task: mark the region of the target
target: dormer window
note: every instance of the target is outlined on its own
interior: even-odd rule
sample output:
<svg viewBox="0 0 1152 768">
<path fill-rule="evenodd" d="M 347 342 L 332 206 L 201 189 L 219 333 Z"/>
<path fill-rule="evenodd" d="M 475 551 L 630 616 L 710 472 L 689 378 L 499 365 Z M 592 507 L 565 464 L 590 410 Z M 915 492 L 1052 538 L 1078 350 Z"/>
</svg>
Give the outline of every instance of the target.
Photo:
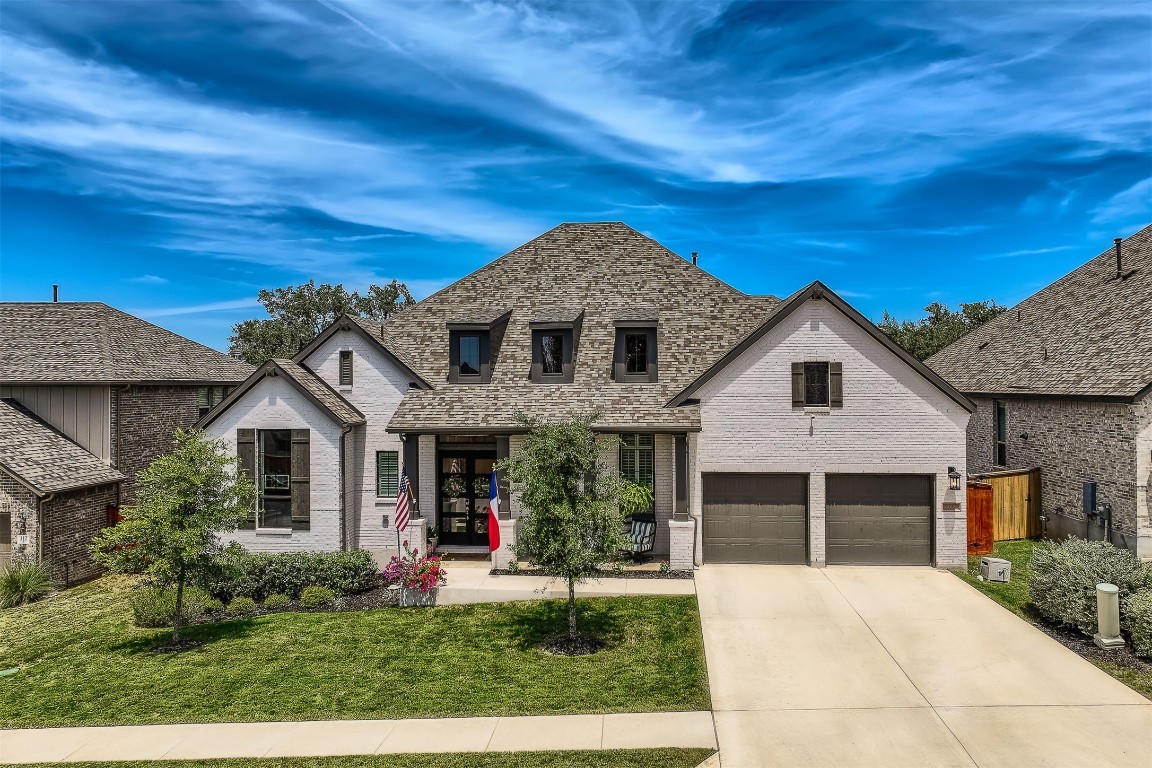
<svg viewBox="0 0 1152 768">
<path fill-rule="evenodd" d="M 616 320 L 616 337 L 613 374 L 614 381 L 624 383 L 653 383 L 658 381 L 657 320 Z"/>
<path fill-rule="evenodd" d="M 450 383 L 469 384 L 486 384 L 491 381 L 492 365 L 511 311 L 501 311 L 488 314 L 479 313 L 472 317 L 448 322 L 449 338 L 449 368 L 448 379 Z"/>
<path fill-rule="evenodd" d="M 532 382 L 544 384 L 565 384 L 574 382 L 576 352 L 583 313 L 580 309 L 557 307 L 549 310 L 542 310 L 536 318 L 529 321 L 531 331 L 532 361 L 529 377 Z"/>
</svg>

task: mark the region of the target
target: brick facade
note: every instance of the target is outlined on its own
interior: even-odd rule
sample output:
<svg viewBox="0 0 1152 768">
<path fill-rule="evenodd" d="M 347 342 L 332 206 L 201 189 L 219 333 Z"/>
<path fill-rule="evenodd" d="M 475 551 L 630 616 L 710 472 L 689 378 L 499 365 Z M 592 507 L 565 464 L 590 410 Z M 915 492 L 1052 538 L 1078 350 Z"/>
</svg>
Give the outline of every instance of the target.
<svg viewBox="0 0 1152 768">
<path fill-rule="evenodd" d="M 199 419 L 198 402 L 198 386 L 152 386 L 134 385 L 124 389 L 114 390 L 112 401 L 114 467 L 127 476 L 121 487 L 121 503 L 128 506 L 135 502 L 135 475 L 157 458 L 174 449 L 176 428 L 190 428 Z"/>
<path fill-rule="evenodd" d="M 1082 483 L 1089 480 L 1097 482 L 1097 503 L 1109 503 L 1113 511 L 1113 530 L 1122 537 L 1114 537 L 1115 543 L 1135 549 L 1137 526 L 1137 459 L 1138 405 L 1094 401 L 1005 398 L 1007 417 L 1007 466 L 994 466 L 994 408 L 992 399 L 976 399 L 978 408 L 968 426 L 968 469 L 972 474 L 1008 469 L 1041 468 L 1042 512 L 1069 521 L 1055 520 L 1049 527 L 1059 535 L 1075 532 L 1083 536 L 1084 525 L 1072 525 L 1071 521 L 1084 521 L 1082 510 Z M 1096 535 L 1089 531 L 1090 538 L 1102 538 L 1103 530 Z"/>
<path fill-rule="evenodd" d="M 107 525 L 107 508 L 117 502 L 117 483 L 61 492 L 47 497 L 43 502 L 34 494 L 7 474 L 0 472 L 0 505 L 11 514 L 12 556 L 43 560 L 51 565 L 54 578 L 61 585 L 71 585 L 99 576 L 102 570 L 88 556 L 88 548 L 93 538 Z M 25 544 L 18 543 L 20 534 L 28 536 Z M 43 526 L 41 530 L 41 503 Z"/>
</svg>

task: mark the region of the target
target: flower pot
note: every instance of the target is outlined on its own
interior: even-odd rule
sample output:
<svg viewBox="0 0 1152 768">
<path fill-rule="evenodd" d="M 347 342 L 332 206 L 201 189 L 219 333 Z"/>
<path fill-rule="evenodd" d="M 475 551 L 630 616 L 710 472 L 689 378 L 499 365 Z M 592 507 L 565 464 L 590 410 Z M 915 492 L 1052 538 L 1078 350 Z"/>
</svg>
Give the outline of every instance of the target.
<svg viewBox="0 0 1152 768">
<path fill-rule="evenodd" d="M 427 554 L 433 554 L 438 546 L 438 537 L 434 536 L 428 538 L 427 543 L 427 549 L 426 547 Z"/>
<path fill-rule="evenodd" d="M 438 592 L 438 588 L 434 588 L 425 592 L 417 588 L 401 586 L 400 605 L 403 607 L 431 607 L 436 605 Z"/>
</svg>

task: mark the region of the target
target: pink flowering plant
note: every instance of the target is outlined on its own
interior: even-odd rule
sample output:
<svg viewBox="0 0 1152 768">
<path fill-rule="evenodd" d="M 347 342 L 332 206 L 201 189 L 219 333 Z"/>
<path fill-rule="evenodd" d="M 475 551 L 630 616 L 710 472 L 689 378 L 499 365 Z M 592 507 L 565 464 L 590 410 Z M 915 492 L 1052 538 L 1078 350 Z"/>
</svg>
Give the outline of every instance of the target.
<svg viewBox="0 0 1152 768">
<path fill-rule="evenodd" d="M 441 564 L 441 558 L 434 556 L 420 556 L 418 549 L 410 549 L 406 540 L 403 544 L 405 553 L 403 557 L 393 555 L 382 573 L 385 580 L 389 585 L 399 585 L 406 588 L 415 589 L 426 593 L 447 583 L 446 570 Z"/>
</svg>

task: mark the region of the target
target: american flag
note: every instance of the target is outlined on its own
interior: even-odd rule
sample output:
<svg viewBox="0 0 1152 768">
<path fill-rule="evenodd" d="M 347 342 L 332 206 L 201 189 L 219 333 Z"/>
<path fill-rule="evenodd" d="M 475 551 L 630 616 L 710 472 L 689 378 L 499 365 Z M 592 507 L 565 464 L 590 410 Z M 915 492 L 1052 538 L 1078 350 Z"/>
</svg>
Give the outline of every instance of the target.
<svg viewBox="0 0 1152 768">
<path fill-rule="evenodd" d="M 395 518 L 395 526 L 397 530 L 401 532 L 405 531 L 408 525 L 410 516 L 409 511 L 409 481 L 406 469 L 402 471 L 398 488 Z"/>
</svg>

